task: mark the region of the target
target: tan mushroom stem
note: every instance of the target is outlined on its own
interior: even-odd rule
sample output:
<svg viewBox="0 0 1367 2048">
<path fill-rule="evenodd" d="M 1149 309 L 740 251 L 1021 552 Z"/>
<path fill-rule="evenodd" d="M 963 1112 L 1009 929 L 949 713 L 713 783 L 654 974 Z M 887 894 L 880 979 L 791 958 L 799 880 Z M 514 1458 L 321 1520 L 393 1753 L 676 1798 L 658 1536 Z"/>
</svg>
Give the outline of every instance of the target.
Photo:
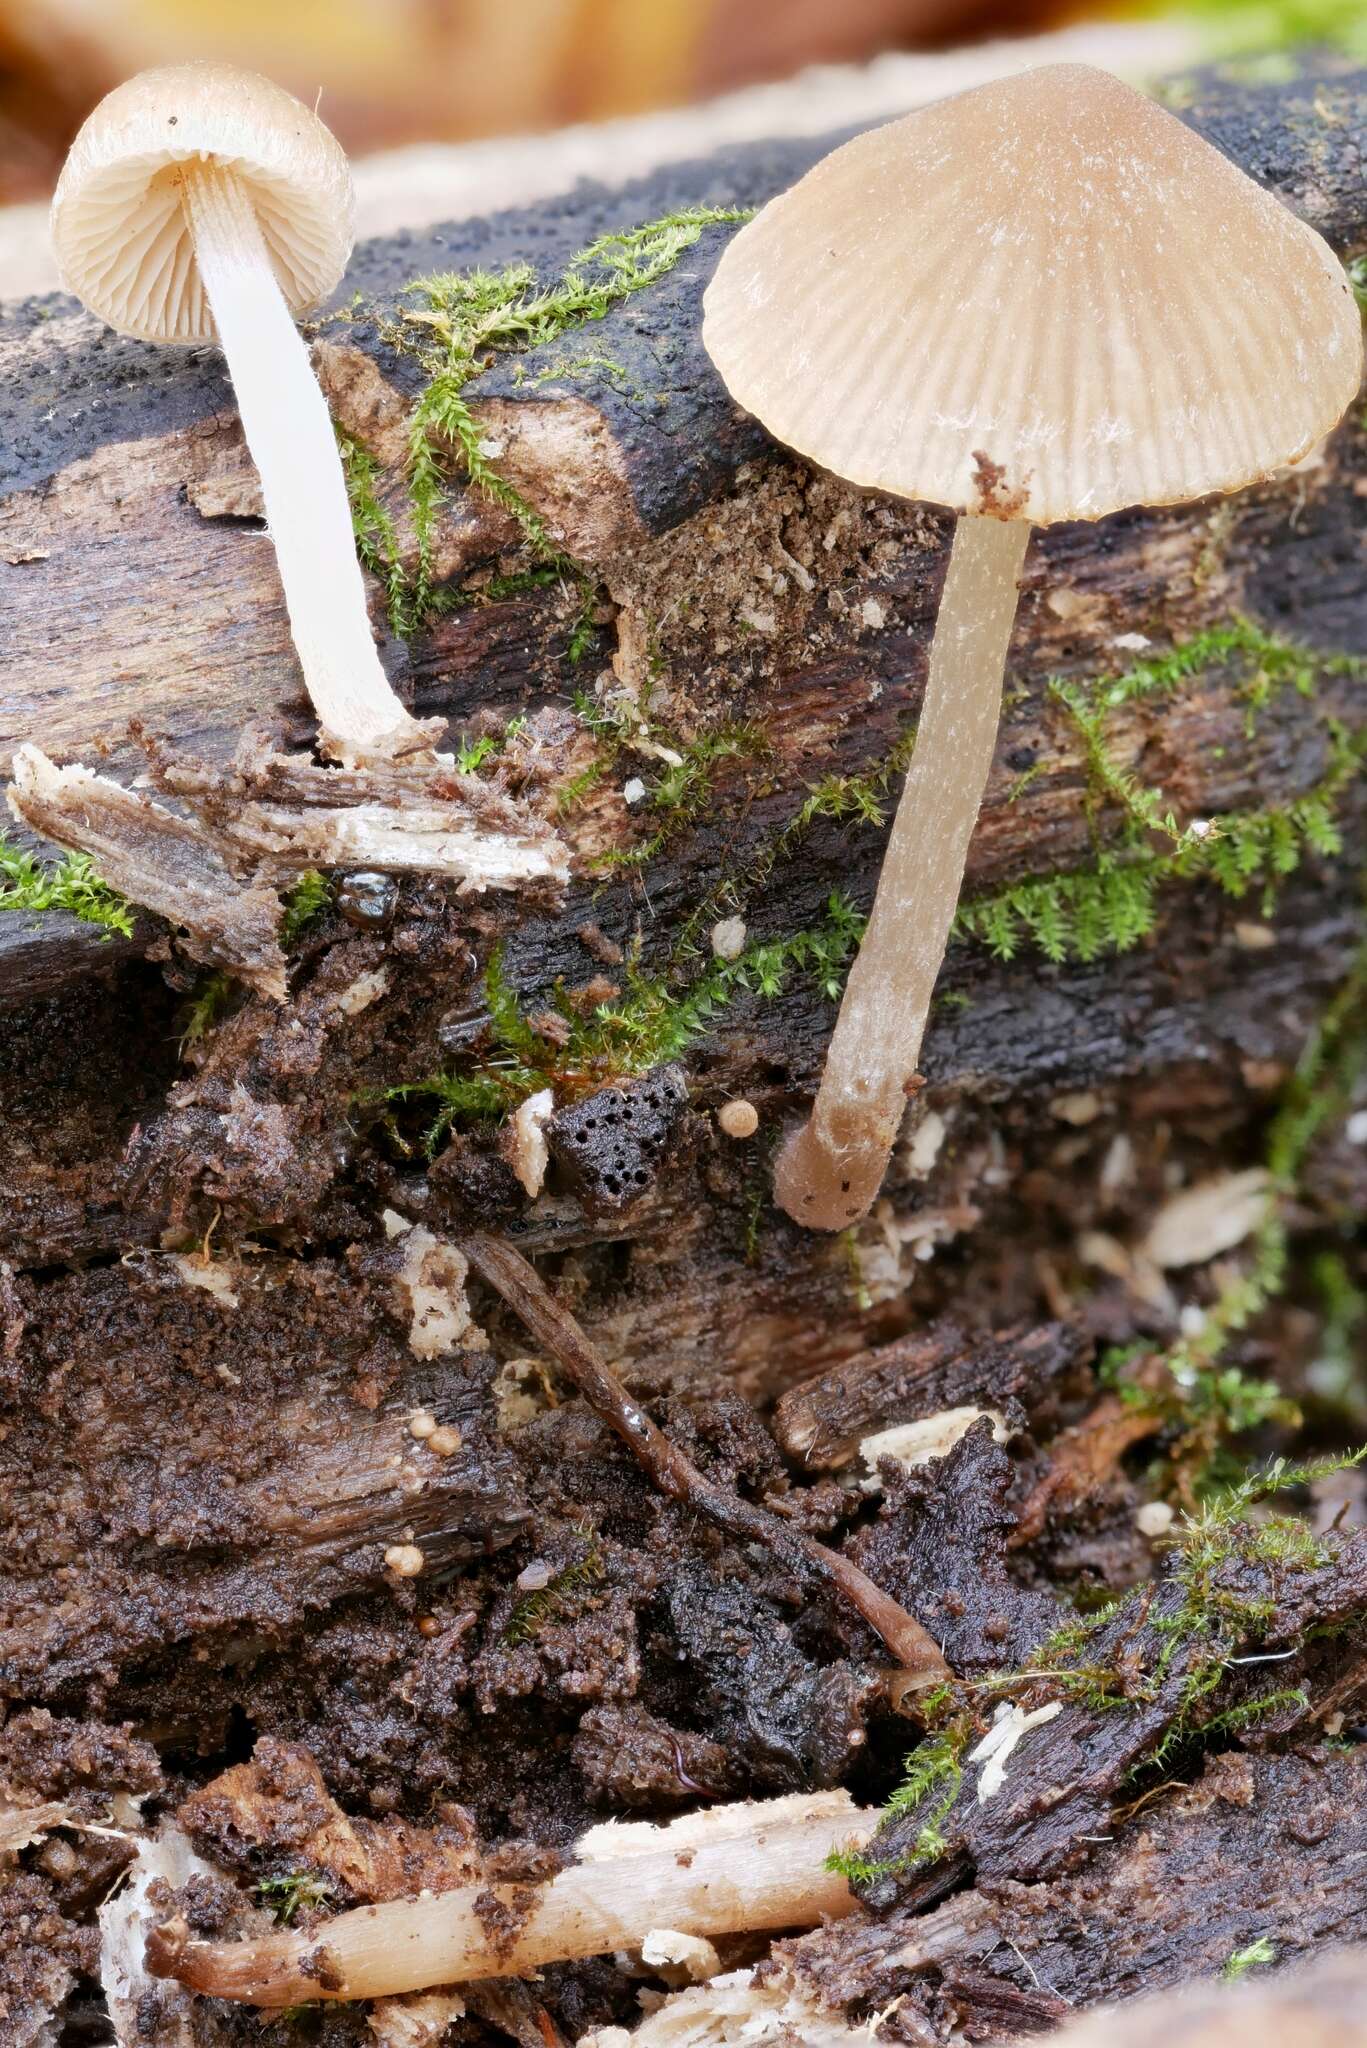
<svg viewBox="0 0 1367 2048">
<path fill-rule="evenodd" d="M 638 1948 L 654 1928 L 698 1936 L 805 1928 L 853 1910 L 846 1879 L 825 1867 L 831 1851 L 866 1843 L 880 1814 L 857 1809 L 842 1795 L 821 1794 L 718 1809 L 649 1833 L 659 1846 L 636 1847 L 636 1828 L 622 1828 L 623 1854 L 576 1863 L 542 1887 L 480 1886 L 357 1908 L 304 1932 L 233 1943 L 193 1941 L 182 1918 L 151 1931 L 146 1948 L 148 1968 L 203 1995 L 273 2008 L 317 1999 L 352 2000 L 394 1995 L 440 1985 L 528 1974 L 554 1962 Z"/>
<path fill-rule="evenodd" d="M 935 631 L 915 749 L 887 849 L 869 924 L 847 983 L 810 1120 L 782 1147 L 775 1171 L 775 1198 L 796 1221 L 813 1228 L 840 1230 L 867 1212 L 882 1183 L 917 1066 L 926 1018 L 957 905 L 970 842 L 996 746 L 1006 656 L 1017 606 L 1018 580 L 1031 529 L 1028 521 L 966 515 L 957 524 Z"/>
<path fill-rule="evenodd" d="M 351 765 L 422 748 L 428 736 L 394 695 L 377 657 L 356 557 L 348 498 L 330 416 L 300 335 L 279 288 L 247 185 L 229 167 L 203 159 L 186 161 L 177 171 L 198 265 L 236 394 L 245 438 L 259 477 L 295 643 L 326 751 Z"/>
</svg>

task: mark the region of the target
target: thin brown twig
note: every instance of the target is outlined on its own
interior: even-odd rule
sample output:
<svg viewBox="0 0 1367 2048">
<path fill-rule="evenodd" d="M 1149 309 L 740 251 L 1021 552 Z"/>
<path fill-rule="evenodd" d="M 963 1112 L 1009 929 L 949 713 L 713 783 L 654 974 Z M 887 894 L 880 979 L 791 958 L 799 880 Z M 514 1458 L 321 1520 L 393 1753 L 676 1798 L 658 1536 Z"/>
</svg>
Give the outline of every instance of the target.
<svg viewBox="0 0 1367 2048">
<path fill-rule="evenodd" d="M 847 1557 L 788 1528 L 776 1513 L 742 1499 L 705 1477 L 635 1402 L 575 1320 L 522 1255 L 507 1243 L 477 1233 L 464 1240 L 464 1249 L 474 1270 L 498 1293 L 537 1339 L 556 1359 L 592 1408 L 622 1438 L 662 1494 L 698 1509 L 734 1537 L 762 1544 L 790 1568 L 817 1572 L 849 1601 L 883 1640 L 903 1671 L 926 1686 L 952 1680 L 953 1674 L 929 1632 Z"/>
</svg>

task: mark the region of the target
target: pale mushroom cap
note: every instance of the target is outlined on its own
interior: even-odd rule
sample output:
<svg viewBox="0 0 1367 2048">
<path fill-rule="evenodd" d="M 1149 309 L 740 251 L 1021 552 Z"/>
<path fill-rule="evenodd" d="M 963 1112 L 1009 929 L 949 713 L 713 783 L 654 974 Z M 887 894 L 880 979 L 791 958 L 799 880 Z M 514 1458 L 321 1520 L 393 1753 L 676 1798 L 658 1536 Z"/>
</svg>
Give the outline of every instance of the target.
<svg viewBox="0 0 1367 2048">
<path fill-rule="evenodd" d="M 704 343 L 733 397 L 783 442 L 849 481 L 966 511 L 991 511 L 1044 524 L 1238 489 L 1301 457 L 1333 427 L 1357 393 L 1362 373 L 1362 326 L 1343 267 L 1320 237 L 1169 113 L 1105 72 L 1062 64 L 999 81 L 925 108 L 843 145 L 768 206 L 729 244 L 705 297 Z"/>
<path fill-rule="evenodd" d="M 272 82 L 230 66 L 197 62 L 147 71 L 116 88 L 91 113 L 73 143 L 54 196 L 50 227 L 63 284 L 118 331 L 146 340 L 189 343 L 213 340 L 216 329 L 199 276 L 177 182 L 177 167 L 188 159 L 203 158 L 234 169 L 248 186 L 282 292 L 293 312 L 329 294 L 342 276 L 352 246 L 353 194 L 347 159 L 332 134 L 310 110 Z"/>
</svg>

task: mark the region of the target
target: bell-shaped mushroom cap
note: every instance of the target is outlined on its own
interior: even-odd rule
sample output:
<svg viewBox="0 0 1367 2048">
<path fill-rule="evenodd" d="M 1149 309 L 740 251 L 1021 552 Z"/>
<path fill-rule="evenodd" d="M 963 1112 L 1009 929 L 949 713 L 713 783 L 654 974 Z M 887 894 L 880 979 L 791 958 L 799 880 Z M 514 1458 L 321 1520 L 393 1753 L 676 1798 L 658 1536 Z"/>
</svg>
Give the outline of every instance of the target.
<svg viewBox="0 0 1367 2048">
<path fill-rule="evenodd" d="M 92 112 L 72 144 L 52 205 L 52 237 L 63 282 L 85 305 L 117 330 L 145 340 L 192 343 L 214 339 L 214 322 L 201 281 L 177 183 L 177 165 L 204 158 L 234 170 L 248 187 L 281 290 L 293 312 L 327 295 L 341 278 L 352 244 L 353 195 L 347 160 L 332 134 L 308 108 L 268 80 L 230 66 L 195 63 L 147 71 L 114 90 Z"/>
<path fill-rule="evenodd" d="M 1085 66 L 1060 64 L 989 84 L 925 108 L 841 146 L 748 224 L 727 248 L 705 298 L 704 342 L 733 397 L 789 446 L 854 483 L 967 511 L 992 511 L 1042 524 L 1239 489 L 1304 454 L 1335 425 L 1359 387 L 1363 351 L 1359 318 L 1343 268 L 1323 240 L 1173 116 L 1110 75 Z"/>
</svg>

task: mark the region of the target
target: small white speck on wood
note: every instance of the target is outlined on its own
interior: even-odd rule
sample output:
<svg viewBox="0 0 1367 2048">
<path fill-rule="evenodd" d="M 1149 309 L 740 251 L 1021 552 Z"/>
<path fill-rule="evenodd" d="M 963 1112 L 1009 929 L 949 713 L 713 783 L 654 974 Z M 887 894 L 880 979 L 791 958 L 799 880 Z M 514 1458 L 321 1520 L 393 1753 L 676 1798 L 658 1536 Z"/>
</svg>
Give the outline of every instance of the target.
<svg viewBox="0 0 1367 2048">
<path fill-rule="evenodd" d="M 1165 1269 L 1198 1265 L 1241 1244 L 1263 1221 L 1270 1197 L 1269 1177 L 1261 1167 L 1216 1175 L 1167 1199 L 1156 1214 L 1143 1241 L 1142 1252 L 1155 1266 Z"/>
</svg>

